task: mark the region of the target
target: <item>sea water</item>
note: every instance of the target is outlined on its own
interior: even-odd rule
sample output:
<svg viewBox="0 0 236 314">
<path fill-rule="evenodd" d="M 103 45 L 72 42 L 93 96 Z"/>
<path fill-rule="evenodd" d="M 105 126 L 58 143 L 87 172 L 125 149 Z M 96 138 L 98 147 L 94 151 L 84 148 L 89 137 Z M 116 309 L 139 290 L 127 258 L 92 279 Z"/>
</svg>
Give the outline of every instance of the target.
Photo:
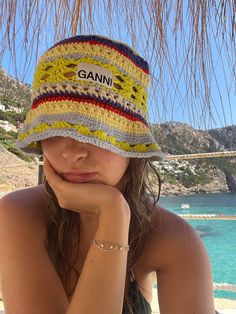
<svg viewBox="0 0 236 314">
<path fill-rule="evenodd" d="M 205 245 L 209 255 L 212 267 L 213 279 L 215 283 L 227 283 L 236 285 L 236 220 L 186 220 L 196 229 L 197 229 Z M 236 215 L 236 193 L 218 193 L 216 194 L 207 194 L 183 196 L 167 197 L 161 197 L 160 201 L 160 205 L 165 208 L 178 214 L 184 214 L 188 213 L 193 214 L 211 214 Z M 236 300 L 236 292 L 232 292 L 215 290 L 215 297 L 227 298 Z M 181 204 L 189 204 L 189 210 L 181 210 Z"/>
</svg>

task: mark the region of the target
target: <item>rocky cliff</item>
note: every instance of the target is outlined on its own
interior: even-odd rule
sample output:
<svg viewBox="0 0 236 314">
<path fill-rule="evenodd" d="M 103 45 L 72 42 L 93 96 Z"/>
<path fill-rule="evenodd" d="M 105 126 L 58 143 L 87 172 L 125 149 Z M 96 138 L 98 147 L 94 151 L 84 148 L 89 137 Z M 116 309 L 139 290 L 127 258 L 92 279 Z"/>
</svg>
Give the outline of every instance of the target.
<svg viewBox="0 0 236 314">
<path fill-rule="evenodd" d="M 0 102 L 3 104 L 8 105 L 12 105 L 16 107 L 26 108 L 26 109 L 30 107 L 31 90 L 31 86 L 20 81 L 14 78 L 7 74 L 7 73 L 0 65 Z"/>
<path fill-rule="evenodd" d="M 190 161 L 171 161 L 159 163 L 159 169 L 161 173 L 163 182 L 163 194 L 171 194 L 181 193 L 185 194 L 192 193 L 223 192 L 221 191 L 236 191 L 236 158 L 207 158 L 205 159 L 197 159 Z M 164 153 L 177 155 L 179 154 L 204 153 L 219 151 L 236 150 L 236 127 L 233 126 L 205 131 L 206 130 L 198 130 L 186 124 L 177 122 L 171 122 L 152 126 L 154 135 L 161 148 Z"/>
</svg>

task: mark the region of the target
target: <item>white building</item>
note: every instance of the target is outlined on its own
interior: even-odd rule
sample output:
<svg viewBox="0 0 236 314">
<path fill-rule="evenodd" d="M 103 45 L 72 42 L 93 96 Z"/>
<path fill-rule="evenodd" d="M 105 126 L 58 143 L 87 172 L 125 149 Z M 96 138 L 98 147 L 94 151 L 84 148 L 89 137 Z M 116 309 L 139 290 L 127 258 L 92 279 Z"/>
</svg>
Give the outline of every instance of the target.
<svg viewBox="0 0 236 314">
<path fill-rule="evenodd" d="M 10 112 L 8 111 L 12 112 L 13 111 L 17 113 L 22 113 L 23 112 L 23 108 L 18 108 L 13 106 L 9 106 L 8 110 L 7 108 L 6 111 Z"/>
<path fill-rule="evenodd" d="M 16 126 L 15 126 L 8 121 L 4 120 L 0 120 L 0 127 L 1 127 L 6 131 L 8 132 L 11 131 L 17 132 L 17 130 Z"/>
<path fill-rule="evenodd" d="M 6 110 L 6 109 L 5 105 L 4 105 L 0 103 L 0 110 L 5 112 Z"/>
</svg>

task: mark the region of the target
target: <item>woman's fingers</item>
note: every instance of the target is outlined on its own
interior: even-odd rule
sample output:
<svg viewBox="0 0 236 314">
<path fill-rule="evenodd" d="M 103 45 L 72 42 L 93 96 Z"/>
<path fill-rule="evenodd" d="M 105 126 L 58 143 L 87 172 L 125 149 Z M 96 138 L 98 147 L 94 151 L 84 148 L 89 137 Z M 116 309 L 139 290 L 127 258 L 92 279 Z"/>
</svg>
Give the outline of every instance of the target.
<svg viewBox="0 0 236 314">
<path fill-rule="evenodd" d="M 66 207 L 64 205 L 63 196 L 63 192 L 65 189 L 64 185 L 66 182 L 58 175 L 57 174 L 51 165 L 48 159 L 45 156 L 44 165 L 44 172 L 46 176 L 48 182 L 50 186 L 53 190 L 57 198 L 59 204 L 62 208 Z"/>
<path fill-rule="evenodd" d="M 121 193 L 114 187 L 100 183 L 75 183 L 69 182 L 65 180 L 59 176 L 51 165 L 48 159 L 46 157 L 44 163 L 44 168 L 45 174 L 49 184 L 53 190 L 57 198 L 59 204 L 62 208 L 69 209 L 75 211 L 83 211 L 88 212 L 93 214 L 97 214 L 101 208 L 112 207 L 114 204 L 114 199 L 120 201 Z"/>
<path fill-rule="evenodd" d="M 63 208 L 79 211 L 83 201 L 84 196 L 86 198 L 88 187 L 85 187 L 84 184 L 74 183 L 68 182 L 64 180 L 59 176 L 51 165 L 48 159 L 45 156 L 44 167 L 44 171 L 49 184 L 53 190 L 57 198 L 59 205 Z M 87 197 L 88 201 L 91 196 Z"/>
<path fill-rule="evenodd" d="M 54 187 L 56 188 L 60 186 L 60 184 L 64 183 L 65 182 L 61 177 L 57 175 L 55 171 L 51 165 L 48 159 L 45 156 L 44 165 L 44 172 L 49 183 L 52 188 Z"/>
</svg>

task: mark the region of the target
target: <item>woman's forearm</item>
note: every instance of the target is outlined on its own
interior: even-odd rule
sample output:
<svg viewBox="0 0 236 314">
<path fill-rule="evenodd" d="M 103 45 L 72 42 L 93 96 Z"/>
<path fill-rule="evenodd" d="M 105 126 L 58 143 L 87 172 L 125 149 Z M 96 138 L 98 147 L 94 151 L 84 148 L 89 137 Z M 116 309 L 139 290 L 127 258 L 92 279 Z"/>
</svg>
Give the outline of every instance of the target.
<svg viewBox="0 0 236 314">
<path fill-rule="evenodd" d="M 124 293 L 125 281 L 127 262 L 127 251 L 124 249 L 121 250 L 117 249 L 113 251 L 104 251 L 97 247 L 92 245 L 89 250 L 76 288 L 67 311 L 67 314 L 94 314 L 92 313 L 101 314 L 108 313 L 117 314 L 121 314 L 122 310 Z M 112 210 L 108 210 L 100 215 L 98 228 L 95 234 L 95 239 L 101 241 L 128 244 L 128 236 L 130 216 L 129 210 L 123 206 L 118 209 L 116 205 Z"/>
</svg>

